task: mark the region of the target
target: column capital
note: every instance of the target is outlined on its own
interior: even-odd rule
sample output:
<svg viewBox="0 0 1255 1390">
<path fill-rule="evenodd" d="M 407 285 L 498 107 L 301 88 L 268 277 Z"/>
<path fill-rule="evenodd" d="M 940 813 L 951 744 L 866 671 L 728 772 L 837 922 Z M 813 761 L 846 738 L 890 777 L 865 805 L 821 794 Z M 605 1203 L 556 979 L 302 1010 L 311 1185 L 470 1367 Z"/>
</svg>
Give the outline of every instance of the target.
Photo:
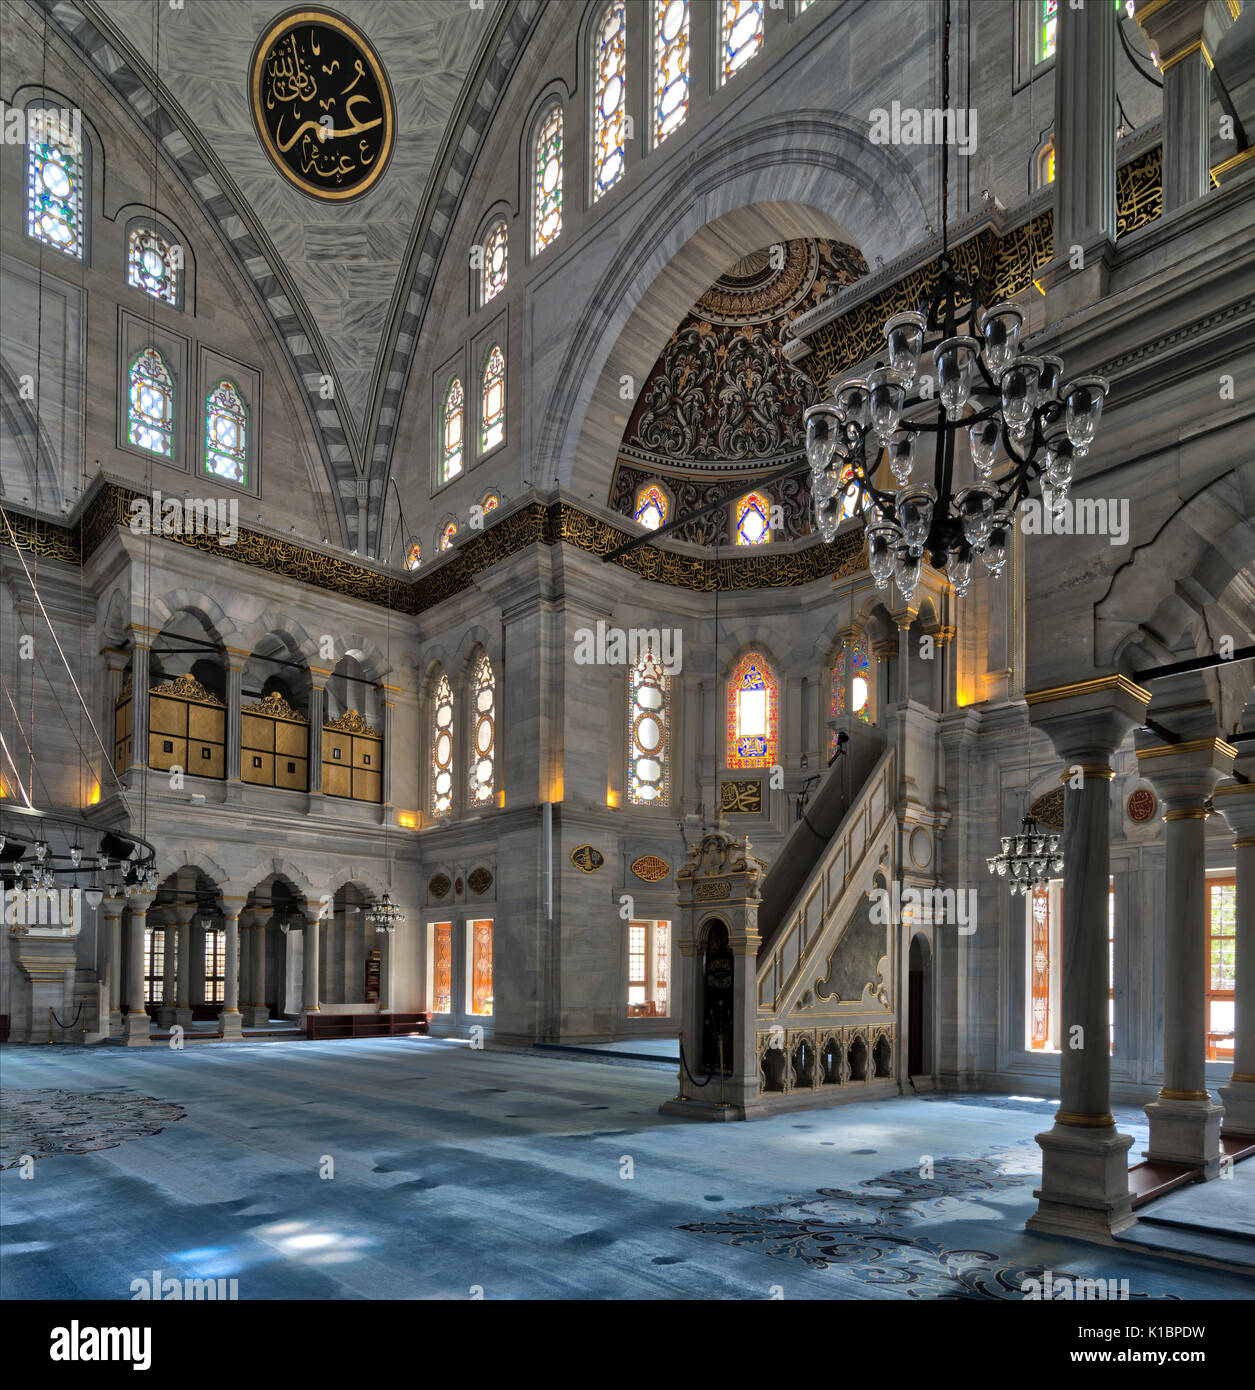
<svg viewBox="0 0 1255 1390">
<path fill-rule="evenodd" d="M 1245 841 L 1255 844 L 1255 781 L 1243 783 L 1227 780 L 1216 787 L 1212 793 L 1214 809 L 1222 816 L 1236 837 L 1239 844 Z"/>
<path fill-rule="evenodd" d="M 99 910 L 103 918 L 108 921 L 115 921 L 120 920 L 127 900 L 121 896 L 106 896 L 102 900 Z"/>
<path fill-rule="evenodd" d="M 1167 818 L 1177 818 L 1175 812 L 1200 810 L 1220 779 L 1231 772 L 1236 750 L 1220 738 L 1212 737 L 1187 740 L 1174 744 L 1154 744 L 1137 748 L 1139 774 L 1150 782 L 1167 807 Z"/>
<path fill-rule="evenodd" d="M 1047 733 L 1058 753 L 1065 761 L 1095 767 L 1105 766 L 1130 730 L 1142 724 L 1151 694 L 1121 674 L 1116 674 L 1026 693 L 1030 722 Z"/>
<path fill-rule="evenodd" d="M 917 619 L 919 610 L 917 605 L 890 610 L 889 615 L 896 627 L 900 630 L 909 629 Z"/>
<path fill-rule="evenodd" d="M 1177 63 L 1196 52 L 1201 52 L 1209 68 L 1213 66 L 1212 56 L 1221 39 L 1234 21 L 1235 16 L 1227 0 L 1140 0 L 1134 16 L 1154 55 L 1161 72 L 1166 72 Z"/>
<path fill-rule="evenodd" d="M 130 912 L 134 914 L 145 915 L 156 899 L 156 892 L 145 893 L 141 892 L 132 895 L 125 899 L 126 906 Z"/>
<path fill-rule="evenodd" d="M 188 927 L 201 910 L 199 903 L 193 902 L 177 902 L 170 905 L 179 927 Z"/>
</svg>

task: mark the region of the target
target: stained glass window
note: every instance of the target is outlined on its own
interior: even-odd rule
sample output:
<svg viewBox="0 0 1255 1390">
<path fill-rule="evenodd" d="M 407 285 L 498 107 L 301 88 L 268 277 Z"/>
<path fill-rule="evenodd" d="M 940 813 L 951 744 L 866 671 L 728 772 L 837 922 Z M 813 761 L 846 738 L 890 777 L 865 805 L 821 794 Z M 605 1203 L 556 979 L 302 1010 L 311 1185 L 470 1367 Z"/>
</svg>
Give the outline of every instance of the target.
<svg viewBox="0 0 1255 1390">
<path fill-rule="evenodd" d="M 247 482 L 247 422 L 244 404 L 233 384 L 224 379 L 213 388 L 206 401 L 205 443 L 207 472 L 214 476 L 244 486 Z"/>
<path fill-rule="evenodd" d="M 555 101 L 539 124 L 533 149 L 533 254 L 538 254 L 556 238 L 561 231 L 563 184 L 563 134 L 561 105 Z"/>
<path fill-rule="evenodd" d="M 628 671 L 628 802 L 637 805 L 666 805 L 670 798 L 670 737 L 669 678 L 658 656 L 650 647 Z"/>
<path fill-rule="evenodd" d="M 495 741 L 495 682 L 490 661 L 486 653 L 481 652 L 473 667 L 470 684 L 469 805 L 484 806 L 491 803 L 494 789 Z"/>
<path fill-rule="evenodd" d="M 470 1013 L 477 1015 L 491 1015 L 493 1011 L 493 921 L 489 919 L 471 921 L 472 943 L 471 996 Z"/>
<path fill-rule="evenodd" d="M 1031 897 L 1030 953 L 1031 1002 L 1030 1011 L 1030 1050 L 1047 1050 L 1050 1045 L 1050 1022 L 1051 966 L 1050 939 L 1050 895 L 1048 886 L 1034 888 Z"/>
<path fill-rule="evenodd" d="M 50 108 L 34 107 L 27 112 L 27 231 L 33 237 L 78 259 L 83 257 L 83 163 L 80 143 L 72 126 L 59 111 Z"/>
<path fill-rule="evenodd" d="M 128 283 L 153 297 L 172 305 L 177 305 L 177 268 L 172 247 L 155 230 L 140 227 L 132 231 L 129 238 L 128 255 Z"/>
<path fill-rule="evenodd" d="M 778 739 L 778 682 L 773 670 L 760 653 L 751 653 L 742 658 L 729 680 L 727 691 L 727 764 L 729 768 L 760 768 L 773 766 L 777 762 Z"/>
<path fill-rule="evenodd" d="M 431 810 L 433 817 L 439 818 L 449 815 L 453 807 L 453 696 L 447 676 L 442 672 L 436 687 L 432 720 L 432 773 Z"/>
<path fill-rule="evenodd" d="M 866 509 L 870 502 L 870 495 L 865 493 L 854 479 L 853 467 L 848 466 L 842 471 L 841 480 L 843 491 L 840 512 L 840 521 L 846 520 L 857 515 L 860 509 Z"/>
<path fill-rule="evenodd" d="M 504 405 L 505 361 L 499 345 L 493 345 L 485 363 L 481 378 L 481 431 L 480 449 L 483 454 L 503 441 L 504 435 Z"/>
<path fill-rule="evenodd" d="M 129 376 L 128 436 L 130 443 L 141 449 L 168 457 L 172 457 L 173 427 L 173 385 L 171 376 L 160 353 L 151 347 L 141 352 L 132 363 Z"/>
<path fill-rule="evenodd" d="M 448 922 L 432 923 L 432 972 L 431 1011 L 438 1014 L 450 1014 L 452 1001 L 452 924 Z"/>
<path fill-rule="evenodd" d="M 505 220 L 497 220 L 492 224 L 484 241 L 484 259 L 481 275 L 481 305 L 487 303 L 505 288 L 507 280 L 508 258 L 508 232 Z"/>
<path fill-rule="evenodd" d="M 1208 970 L 1206 1004 L 1207 1010 L 1207 1060 L 1233 1062 L 1235 1049 L 1236 1009 L 1235 993 L 1236 979 L 1236 887 L 1234 878 L 1208 879 Z"/>
<path fill-rule="evenodd" d="M 636 521 L 651 530 L 659 529 L 666 523 L 669 509 L 669 500 L 664 492 L 657 485 L 651 484 L 640 489 L 636 497 L 635 516 Z"/>
<path fill-rule="evenodd" d="M 735 542 L 739 545 L 754 545 L 766 543 L 770 540 L 770 504 L 764 495 L 754 491 L 742 499 L 736 506 Z"/>
<path fill-rule="evenodd" d="M 844 716 L 848 711 L 863 722 L 872 723 L 874 718 L 872 659 L 867 637 L 859 635 L 847 641 L 837 656 L 831 674 L 831 690 L 830 713 L 834 718 Z M 836 729 L 829 733 L 829 758 L 836 752 Z"/>
<path fill-rule="evenodd" d="M 225 929 L 211 928 L 204 932 L 204 989 L 203 998 L 206 1003 L 223 1003 L 226 970 L 225 966 L 226 934 Z"/>
<path fill-rule="evenodd" d="M 689 0 L 654 0 L 652 118 L 652 138 L 656 146 L 686 120 L 689 105 L 690 59 L 689 36 Z"/>
<path fill-rule="evenodd" d="M 626 12 L 623 0 L 615 0 L 607 6 L 594 38 L 593 196 L 594 202 L 610 190 L 624 172 L 625 111 L 626 103 Z"/>
<path fill-rule="evenodd" d="M 490 513 L 498 508 L 500 504 L 499 499 L 495 493 L 487 493 L 482 502 L 482 509 L 485 514 Z"/>
<path fill-rule="evenodd" d="M 450 520 L 445 523 L 440 532 L 439 539 L 439 551 L 444 552 L 451 548 L 458 530 L 457 522 Z"/>
<path fill-rule="evenodd" d="M 416 538 L 412 538 L 407 547 L 405 557 L 405 568 L 409 571 L 415 571 L 421 564 L 421 542 Z"/>
<path fill-rule="evenodd" d="M 763 0 L 721 0 L 720 81 L 725 82 L 759 52 L 763 41 Z"/>
<path fill-rule="evenodd" d="M 1039 0 L 1039 29 L 1036 61 L 1041 62 L 1053 56 L 1057 46 L 1058 0 Z"/>
<path fill-rule="evenodd" d="M 440 482 L 447 482 L 462 471 L 464 430 L 464 394 L 462 384 L 458 377 L 453 377 L 449 382 L 445 395 L 442 411 Z"/>
</svg>

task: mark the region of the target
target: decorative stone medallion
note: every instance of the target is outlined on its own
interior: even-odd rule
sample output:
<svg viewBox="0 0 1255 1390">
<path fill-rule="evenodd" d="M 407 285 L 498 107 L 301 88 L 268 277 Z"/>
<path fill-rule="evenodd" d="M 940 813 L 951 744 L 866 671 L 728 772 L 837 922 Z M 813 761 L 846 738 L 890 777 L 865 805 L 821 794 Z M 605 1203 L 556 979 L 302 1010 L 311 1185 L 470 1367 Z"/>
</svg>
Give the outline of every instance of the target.
<svg viewBox="0 0 1255 1390">
<path fill-rule="evenodd" d="M 633 874 L 643 881 L 652 883 L 657 882 L 667 877 L 671 871 L 670 865 L 657 855 L 644 855 L 633 861 L 630 867 Z"/>
<path fill-rule="evenodd" d="M 1055 830 L 1063 830 L 1064 787 L 1058 787 L 1040 797 L 1029 807 L 1028 815 L 1032 817 L 1042 826 Z"/>
<path fill-rule="evenodd" d="M 252 115 L 263 149 L 285 178 L 306 194 L 325 201 L 342 201 L 362 196 L 382 176 L 391 154 L 395 135 L 395 111 L 389 83 L 378 56 L 363 35 L 336 14 L 304 9 L 282 15 L 262 36 L 253 52 L 250 85 Z"/>
<path fill-rule="evenodd" d="M 478 895 L 484 894 L 491 888 L 493 881 L 493 876 L 490 870 L 481 866 L 473 870 L 468 876 L 467 882 L 472 892 Z"/>
<path fill-rule="evenodd" d="M 585 873 L 591 873 L 601 869 L 605 862 L 604 856 L 596 849 L 590 845 L 585 844 L 575 848 L 571 853 L 570 857 L 571 863 Z"/>
<path fill-rule="evenodd" d="M 727 879 L 697 880 L 694 885 L 694 900 L 699 901 L 714 901 L 728 899 L 731 893 L 731 882 Z"/>
<path fill-rule="evenodd" d="M 430 897 L 434 899 L 441 899 L 447 896 L 452 886 L 450 878 L 442 873 L 436 875 L 429 881 L 428 890 Z"/>
<path fill-rule="evenodd" d="M 721 811 L 726 814 L 763 814 L 762 779 L 743 779 L 720 782 L 720 801 Z"/>
<path fill-rule="evenodd" d="M 1137 824 L 1143 824 L 1149 821 L 1154 817 L 1157 807 L 1156 797 L 1148 788 L 1138 788 L 1128 795 L 1126 807 L 1129 820 Z"/>
</svg>

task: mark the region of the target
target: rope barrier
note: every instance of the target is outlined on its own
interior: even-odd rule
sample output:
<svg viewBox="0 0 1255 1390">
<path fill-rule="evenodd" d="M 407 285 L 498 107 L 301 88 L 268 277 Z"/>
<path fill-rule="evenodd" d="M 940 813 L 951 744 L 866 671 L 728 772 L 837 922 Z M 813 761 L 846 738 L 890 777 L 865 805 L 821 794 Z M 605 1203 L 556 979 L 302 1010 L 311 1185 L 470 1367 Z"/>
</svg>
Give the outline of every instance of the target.
<svg viewBox="0 0 1255 1390">
<path fill-rule="evenodd" d="M 680 1049 L 680 1058 L 684 1071 L 693 1087 L 702 1088 L 709 1084 L 715 1074 L 716 1066 L 712 1066 L 705 1081 L 698 1082 L 693 1076 L 688 1066 L 684 1050 L 682 1038 L 679 1045 Z"/>
<path fill-rule="evenodd" d="M 81 1015 L 84 1000 L 80 1000 L 75 1016 L 69 1025 L 62 1023 L 54 1011 L 50 1008 L 49 1011 L 51 1017 L 58 1027 L 64 1030 L 75 1027 Z"/>
</svg>

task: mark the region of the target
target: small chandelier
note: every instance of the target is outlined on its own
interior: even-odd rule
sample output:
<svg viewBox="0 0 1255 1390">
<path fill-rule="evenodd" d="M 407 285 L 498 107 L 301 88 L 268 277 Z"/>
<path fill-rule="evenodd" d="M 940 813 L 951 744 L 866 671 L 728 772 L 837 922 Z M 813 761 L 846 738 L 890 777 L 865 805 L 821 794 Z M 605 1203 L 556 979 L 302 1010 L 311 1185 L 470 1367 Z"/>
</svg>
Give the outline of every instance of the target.
<svg viewBox="0 0 1255 1390">
<path fill-rule="evenodd" d="M 989 872 L 1008 879 L 1012 895 L 1026 895 L 1032 890 L 1046 886 L 1052 876 L 1061 873 L 1064 866 L 1059 835 L 1055 833 L 1042 834 L 1034 817 L 1024 816 L 1019 834 L 1001 837 L 1001 853 L 986 858 Z"/>
<path fill-rule="evenodd" d="M 382 899 L 368 909 L 365 915 L 368 923 L 373 923 L 377 934 L 393 934 L 397 925 L 406 922 L 406 915 L 392 902 L 389 891 L 385 890 Z"/>
</svg>

